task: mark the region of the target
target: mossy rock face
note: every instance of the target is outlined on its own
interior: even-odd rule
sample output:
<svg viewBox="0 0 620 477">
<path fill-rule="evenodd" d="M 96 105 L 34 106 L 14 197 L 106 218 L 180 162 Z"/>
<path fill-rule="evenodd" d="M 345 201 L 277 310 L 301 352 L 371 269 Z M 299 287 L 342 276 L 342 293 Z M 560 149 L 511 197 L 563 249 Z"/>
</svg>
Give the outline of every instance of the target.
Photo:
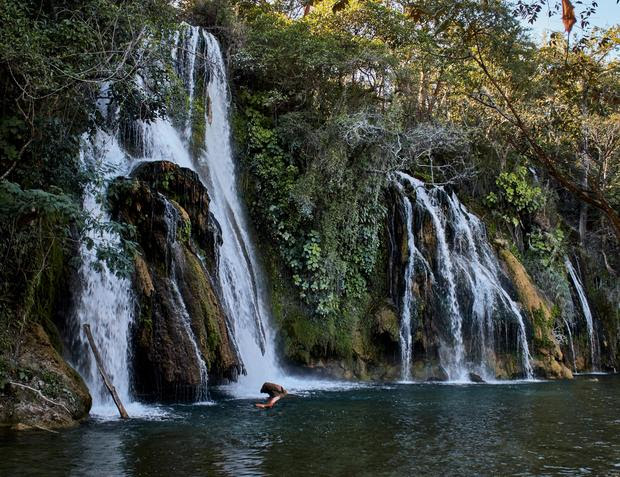
<svg viewBox="0 0 620 477">
<path fill-rule="evenodd" d="M 141 255 L 135 258 L 134 288 L 138 293 L 138 316 L 133 335 L 133 372 L 136 394 L 147 400 L 170 401 L 192 401 L 197 397 L 201 380 L 200 370 L 202 361 L 206 364 L 210 382 L 234 381 L 242 368 L 227 326 L 226 317 L 218 296 L 215 283 L 218 248 L 221 243 L 219 226 L 209 212 L 209 195 L 195 172 L 164 161 L 140 164 L 134 171 L 131 178 L 117 180 L 111 187 L 110 200 L 113 212 L 119 219 L 134 226 Z"/>
<path fill-rule="evenodd" d="M 538 289 L 524 267 L 514 255 L 506 248 L 500 248 L 499 254 L 505 266 L 509 276 L 516 290 L 521 304 L 528 313 L 529 323 L 532 330 L 533 344 L 532 355 L 536 358 L 533 364 L 535 374 L 542 377 L 553 378 L 572 378 L 572 373 L 563 362 L 563 356 L 560 347 L 552 333 L 555 317 L 551 306 Z"/>
<path fill-rule="evenodd" d="M 392 343 L 397 344 L 399 341 L 399 321 L 395 308 L 385 305 L 380 307 L 375 314 L 375 334 L 384 338 Z"/>
<path fill-rule="evenodd" d="M 50 429 L 71 427 L 76 425 L 87 416 L 91 406 L 91 397 L 81 377 L 62 357 L 63 348 L 60 330 L 68 326 L 68 318 L 71 304 L 71 290 L 67 285 L 73 272 L 70 259 L 77 254 L 77 248 L 60 236 L 54 236 L 49 228 L 49 221 L 54 221 L 54 217 L 47 217 L 47 224 L 43 223 L 41 231 L 44 235 L 50 234 L 54 238 L 45 245 L 45 249 L 33 248 L 30 259 L 40 273 L 27 277 L 18 297 L 4 296 L 6 307 L 0 306 L 0 399 L 0 427 L 8 426 L 18 430 L 29 429 Z"/>
<path fill-rule="evenodd" d="M 156 161 L 140 163 L 132 172 L 132 177 L 144 184 L 153 192 L 157 192 L 174 202 L 184 219 L 180 232 L 182 240 L 190 235 L 195 239 L 195 244 L 199 246 L 210 271 L 215 269 L 218 246 L 222 245 L 221 231 L 218 223 L 209 211 L 210 198 L 206 189 L 195 172 L 189 169 L 180 167 L 173 163 L 166 161 Z M 135 193 L 127 199 L 136 199 Z M 190 234 L 186 233 L 189 222 Z"/>
<path fill-rule="evenodd" d="M 601 363 L 602 369 L 614 372 L 620 370 L 620 302 L 620 280 L 616 277 L 611 276 L 607 273 L 606 287 L 595 286 L 593 282 L 605 273 L 598 270 L 590 270 L 586 277 L 588 299 L 596 320 L 600 326 L 599 340 L 601 352 Z M 586 369 L 588 359 L 578 356 L 578 370 L 580 363 Z M 589 341 L 583 347 L 584 351 L 589 349 Z"/>
<path fill-rule="evenodd" d="M 532 365 L 536 375 L 548 379 L 572 379 L 573 377 L 572 371 L 552 356 L 539 356 L 533 360 Z"/>
<path fill-rule="evenodd" d="M 218 297 L 208 275 L 204 273 L 204 268 L 199 258 L 188 247 L 182 247 L 183 255 L 179 260 L 179 268 L 181 272 L 179 279 L 179 287 L 184 299 L 189 315 L 192 319 L 192 326 L 200 349 L 212 377 L 216 379 L 226 379 L 233 380 L 241 369 L 226 325 L 226 319 Z"/>
<path fill-rule="evenodd" d="M 5 362 L 0 374 L 0 426 L 9 426 L 20 430 L 33 428 L 48 429 L 71 427 L 76 425 L 87 416 L 92 403 L 90 394 L 80 375 L 67 364 L 54 347 L 50 338 L 41 325 L 32 323 L 24 334 L 17 357 L 9 364 Z"/>
<path fill-rule="evenodd" d="M 378 298 L 369 294 L 342 310 L 341 314 L 336 317 L 313 316 L 310 310 L 301 301 L 290 277 L 281 263 L 267 244 L 263 243 L 262 248 L 265 268 L 269 278 L 268 282 L 273 314 L 277 331 L 277 342 L 280 354 L 285 364 L 318 376 L 345 379 L 393 379 L 398 377 L 399 366 L 396 362 L 398 358 L 398 320 L 394 307 L 388 304 L 382 296 Z"/>
</svg>

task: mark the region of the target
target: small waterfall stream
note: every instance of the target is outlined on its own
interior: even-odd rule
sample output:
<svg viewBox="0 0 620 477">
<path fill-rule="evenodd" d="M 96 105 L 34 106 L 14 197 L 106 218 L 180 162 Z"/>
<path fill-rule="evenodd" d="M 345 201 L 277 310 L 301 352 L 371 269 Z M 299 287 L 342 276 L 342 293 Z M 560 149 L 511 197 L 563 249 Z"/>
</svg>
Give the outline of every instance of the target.
<svg viewBox="0 0 620 477">
<path fill-rule="evenodd" d="M 569 258 L 565 257 L 564 262 L 567 270 L 570 276 L 578 296 L 583 314 L 586 322 L 589 339 L 591 362 L 591 367 L 594 372 L 600 368 L 600 352 L 594 328 L 593 316 L 581 281 Z"/>
<path fill-rule="evenodd" d="M 407 235 L 408 255 L 407 263 L 405 273 L 405 283 L 401 307 L 401 320 L 399 336 L 400 340 L 402 369 L 401 374 L 402 381 L 411 381 L 412 344 L 412 325 L 411 320 L 412 308 L 415 304 L 413 297 L 411 284 L 414 274 L 416 253 L 415 240 L 413 232 L 413 210 L 411 202 L 407 197 L 403 196 L 403 203 L 405 215 Z"/>
<path fill-rule="evenodd" d="M 576 359 L 574 344 L 572 333 L 570 325 L 567 320 L 563 318 L 564 323 L 567 331 L 569 343 L 569 346 L 571 350 L 572 363 L 573 367 L 573 373 L 577 372 Z"/>
<path fill-rule="evenodd" d="M 191 327 L 191 318 L 188 312 L 177 282 L 177 254 L 181 253 L 179 245 L 177 241 L 177 226 L 179 219 L 179 213 L 175 206 L 169 201 L 165 199 L 165 220 L 167 227 L 168 242 L 172 250 L 172 256 L 168 258 L 168 266 L 171 272 L 170 285 L 177 309 L 180 315 L 183 328 L 187 336 L 197 360 L 200 373 L 200 385 L 194 398 L 197 402 L 206 401 L 208 397 L 207 389 L 208 377 L 208 372 L 206 364 L 201 354 L 193 331 Z"/>
<path fill-rule="evenodd" d="M 461 204 L 455 194 L 449 194 L 440 186 L 430 186 L 402 172 L 397 172 L 395 179 L 402 194 L 406 185 L 415 191 L 415 211 L 408 210 L 409 198 L 403 195 L 410 257 L 405 272 L 405 290 L 403 301 L 401 323 L 401 346 L 408 348 L 401 352 L 404 361 L 412 358 L 411 341 L 410 310 L 415 309 L 414 297 L 411 292 L 412 258 L 417 253 L 422 255 L 414 245 L 413 218 L 415 213 L 426 214 L 430 217 L 436 238 L 437 259 L 433 270 L 434 278 L 441 288 L 443 295 L 440 299 L 442 312 L 447 319 L 448 333 L 440 333 L 439 359 L 451 381 L 468 381 L 470 372 L 474 372 L 488 379 L 495 379 L 492 363 L 495 358 L 495 322 L 503 317 L 518 326 L 518 340 L 517 347 L 521 357 L 524 376 L 529 379 L 533 375 L 525 325 L 519 307 L 502 285 L 502 274 L 496 257 L 487 239 L 483 224 Z M 403 377 L 409 372 L 411 363 L 403 361 Z M 464 341 L 466 321 L 468 325 L 467 331 L 470 335 L 469 344 Z"/>
<path fill-rule="evenodd" d="M 82 328 L 84 324 L 89 324 L 110 376 L 121 399 L 130 413 L 140 412 L 133 403 L 130 393 L 129 358 L 129 335 L 134 309 L 133 296 L 130 280 L 115 275 L 106 264 L 98 261 L 95 255 L 95 249 L 89 250 L 85 244 L 81 244 L 80 251 L 82 262 L 79 272 L 80 290 L 76 305 L 74 326 L 78 328 L 72 334 L 75 342 L 73 348 L 79 350 L 77 356 L 74 360 L 77 368 L 85 379 L 93 398 L 92 414 L 103 415 L 117 415 L 117 410 L 100 376 L 93 356 Z M 99 196 L 104 193 L 110 180 L 125 170 L 127 166 L 124 154 L 113 137 L 99 130 L 93 145 L 85 141 L 81 154 L 81 161 L 85 164 L 95 167 L 105 166 L 109 171 L 105 173 L 103 184 L 93 184 L 85 190 L 84 207 L 94 221 L 105 223 L 111 219 L 102 206 Z M 100 233 L 90 232 L 89 237 L 96 246 L 116 247 L 120 242 L 120 238 L 116 233 L 107 230 Z"/>
</svg>

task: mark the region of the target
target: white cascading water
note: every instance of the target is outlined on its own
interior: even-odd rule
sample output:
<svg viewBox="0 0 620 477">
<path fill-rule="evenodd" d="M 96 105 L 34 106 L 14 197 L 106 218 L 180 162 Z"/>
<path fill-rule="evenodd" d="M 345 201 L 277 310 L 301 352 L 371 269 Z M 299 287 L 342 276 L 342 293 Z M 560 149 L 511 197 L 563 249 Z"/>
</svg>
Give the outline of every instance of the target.
<svg viewBox="0 0 620 477">
<path fill-rule="evenodd" d="M 218 278 L 223 305 L 229 320 L 230 331 L 246 372 L 237 382 L 227 387 L 236 395 L 257 395 L 263 381 L 279 379 L 281 373 L 277 365 L 272 337 L 267 323 L 268 314 L 259 285 L 260 272 L 255 253 L 247 231 L 247 221 L 237 188 L 237 181 L 230 141 L 230 129 L 228 119 L 228 94 L 224 63 L 217 40 L 209 33 L 197 27 L 188 26 L 176 36 L 176 43 L 173 54 L 178 74 L 185 83 L 189 101 L 188 119 L 180 131 L 174 128 L 168 119 L 159 119 L 155 123 L 143 125 L 144 160 L 156 160 L 165 159 L 195 170 L 208 191 L 211 201 L 209 209 L 221 227 L 222 245 L 218 252 Z M 197 91 L 196 82 L 208 78 L 208 82 L 204 91 L 205 117 L 204 149 L 195 157 L 190 151 L 190 143 L 193 132 L 191 116 L 194 111 Z"/>
<path fill-rule="evenodd" d="M 92 414 L 104 416 L 116 416 L 118 412 L 99 374 L 95 360 L 83 330 L 83 325 L 88 324 L 101 354 L 108 373 L 121 399 L 130 415 L 143 414 L 144 408 L 132 400 L 130 393 L 129 358 L 129 334 L 134 312 L 134 300 L 129 279 L 117 277 L 104 263 L 98 261 L 95 255 L 96 247 L 117 247 L 120 242 L 120 237 L 112 231 L 107 230 L 99 232 L 89 231 L 89 237 L 96 246 L 90 251 L 85 244 L 81 244 L 80 251 L 82 261 L 79 273 L 81 287 L 75 311 L 75 325 L 80 328 L 74 332 L 75 347 L 80 350 L 76 366 L 81 373 L 91 393 L 93 400 Z M 104 194 L 108 183 L 127 169 L 127 159 L 114 137 L 99 130 L 93 144 L 85 139 L 81 154 L 81 163 L 98 168 L 105 168 L 103 185 L 92 184 L 85 190 L 84 209 L 94 221 L 104 223 L 110 220 L 109 216 L 102 206 L 100 196 Z"/>
<path fill-rule="evenodd" d="M 117 416 L 118 412 L 98 372 L 95 361 L 82 328 L 84 324 L 89 324 L 111 380 L 130 416 L 153 415 L 160 414 L 157 410 L 136 402 L 131 394 L 130 373 L 130 331 L 134 316 L 134 299 L 130 280 L 116 276 L 104 263 L 99 263 L 94 254 L 94 249 L 89 251 L 84 244 L 80 247 L 82 262 L 79 274 L 82 284 L 75 311 L 76 325 L 79 329 L 74 332 L 75 347 L 79 350 L 76 366 L 84 378 L 93 398 L 92 414 L 102 416 Z M 127 173 L 135 164 L 128 152 L 122 148 L 118 132 L 112 135 L 99 129 L 92 141 L 84 137 L 81 158 L 83 163 L 92 165 L 105 171 L 103 184 L 91 184 L 85 191 L 84 208 L 94 221 L 106 222 L 111 219 L 100 203 L 109 183 L 118 177 Z M 141 133 L 141 159 L 156 160 L 172 160 L 184 167 L 193 167 L 188 149 L 182 137 L 167 119 L 158 118 L 151 123 L 140 122 L 137 126 Z M 117 246 L 121 238 L 114 232 L 106 231 L 102 233 L 90 233 L 89 238 L 98 246 Z M 102 114 L 107 115 L 110 101 L 104 98 L 99 105 Z M 196 346 L 197 360 L 205 364 Z M 206 391 L 206 374 L 200 373 Z M 200 391 L 198 399 L 206 398 L 206 392 Z M 195 339 L 190 329 L 191 338 L 195 344 Z"/>
<path fill-rule="evenodd" d="M 400 378 L 404 381 L 411 381 L 412 344 L 411 315 L 414 302 L 412 290 L 412 280 L 414 275 L 416 254 L 415 239 L 413 233 L 413 210 L 412 205 L 408 197 L 403 196 L 403 204 L 405 215 L 407 235 L 408 254 L 409 254 L 405 271 L 403 296 L 401 307 L 401 319 L 399 336 L 400 340 L 402 369 Z"/>
<path fill-rule="evenodd" d="M 237 397 L 256 397 L 264 381 L 276 381 L 291 389 L 338 387 L 338 383 L 300 380 L 284 374 L 277 364 L 273 333 L 269 325 L 269 314 L 261 284 L 264 279 L 249 235 L 246 214 L 241 202 L 231 147 L 228 111 L 228 92 L 224 63 L 217 39 L 200 28 L 186 25 L 175 35 L 172 56 L 178 74 L 185 84 L 189 102 L 185 123 L 179 126 L 171 117 L 159 118 L 151 122 L 138 122 L 132 126 L 138 149 L 131 154 L 120 145 L 120 131 L 115 136 L 99 131 L 93 145 L 84 148 L 83 154 L 87 160 L 95 160 L 105 167 L 116 166 L 106 179 L 106 184 L 122 174 L 126 174 L 140 162 L 166 160 L 196 171 L 207 189 L 211 200 L 210 210 L 221 227 L 222 239 L 218 260 L 218 282 L 232 340 L 247 373 L 225 389 Z M 130 281 L 115 276 L 104 266 L 101 273 L 89 265 L 92 258 L 83 246 L 83 263 L 81 275 L 85 285 L 77 306 L 78 325 L 89 323 L 115 386 L 130 415 L 152 413 L 154 409 L 144 407 L 133 401 L 130 390 L 130 328 L 133 318 L 133 298 Z M 83 352 L 78 368 L 83 374 L 94 399 L 93 413 L 114 416 L 117 412 L 97 372 L 94 357 Z M 192 148 L 193 124 L 198 81 L 208 80 L 204 93 L 206 131 L 202 150 L 198 153 Z M 109 219 L 94 197 L 105 192 L 105 185 L 99 189 L 86 192 L 85 207 L 94 217 L 100 216 L 105 220 Z M 195 344 L 185 305 L 174 280 L 170 285 L 179 302 L 178 308 L 187 322 L 186 331 Z M 198 399 L 206 397 L 207 368 L 201 366 L 201 380 L 204 384 Z M 112 233 L 92 239 L 116 244 L 120 238 Z M 81 331 L 76 334 L 83 350 L 86 342 Z M 205 364 L 196 345 L 196 357 L 199 363 Z"/>
<path fill-rule="evenodd" d="M 218 278 L 222 301 L 228 318 L 231 336 L 245 370 L 235 383 L 226 386 L 225 390 L 237 397 L 259 397 L 261 385 L 266 381 L 275 381 L 292 390 L 305 390 L 315 388 L 340 388 L 344 384 L 317 380 L 298 379 L 284 373 L 277 363 L 273 331 L 270 326 L 270 315 L 262 285 L 265 281 L 249 231 L 247 215 L 241 201 L 231 143 L 229 119 L 229 98 L 225 66 L 219 44 L 214 36 L 201 28 L 188 25 L 176 38 L 177 44 L 173 52 L 178 74 L 185 83 L 189 98 L 189 122 L 197 99 L 197 81 L 207 80 L 203 98 L 205 127 L 204 150 L 193 156 L 189 149 L 193 132 L 191 123 L 186 122 L 181 135 L 185 150 L 179 155 L 159 151 L 178 143 L 179 134 L 172 126 L 160 127 L 157 133 L 151 132 L 152 125 L 145 125 L 146 150 L 151 151 L 146 159 L 166 159 L 195 170 L 208 191 L 211 200 L 210 210 L 221 228 L 222 244 L 218 252 Z M 172 138 L 166 140 L 167 134 L 173 134 Z"/>
<path fill-rule="evenodd" d="M 593 371 L 598 370 L 600 365 L 599 360 L 600 355 L 594 329 L 593 316 L 582 284 L 569 258 L 565 256 L 564 260 L 565 266 L 571 278 L 578 296 L 583 314 L 586 322 L 589 339 L 591 360 L 591 366 Z"/>
<path fill-rule="evenodd" d="M 270 326 L 270 314 L 263 289 L 264 277 L 250 236 L 247 215 L 242 203 L 237 181 L 236 169 L 231 146 L 231 135 L 229 121 L 229 98 L 225 66 L 219 44 L 213 35 L 198 27 L 187 26 L 184 32 L 177 37 L 177 46 L 172 56 L 176 59 L 178 73 L 184 80 L 190 99 L 190 114 L 194 109 L 197 91 L 195 83 L 202 79 L 198 74 L 206 74 L 208 79 L 204 93 L 205 126 L 204 150 L 194 157 L 191 165 L 179 164 L 194 169 L 207 189 L 211 200 L 209 209 L 221 227 L 222 242 L 218 256 L 218 278 L 221 296 L 228 319 L 232 338 L 246 373 L 224 388 L 236 397 L 259 397 L 261 385 L 266 381 L 276 381 L 289 389 L 298 391 L 316 388 L 340 388 L 343 383 L 303 380 L 285 374 L 277 362 L 273 331 Z M 193 134 L 192 127 L 186 123 L 184 130 L 184 144 L 188 147 Z M 154 143 L 162 140 L 162 136 L 146 133 L 151 139 L 150 149 L 157 149 L 162 146 L 154 147 Z M 168 155 L 167 160 L 176 160 L 174 155 Z M 191 153 L 187 151 L 184 156 L 191 157 Z"/>
<path fill-rule="evenodd" d="M 402 367 L 401 372 L 401 380 L 405 382 L 411 381 L 411 362 L 413 358 L 412 315 L 416 310 L 412 287 L 416 271 L 416 265 L 420 265 L 427 278 L 434 282 L 435 278 L 429 263 L 419 250 L 416 245 L 415 237 L 413 229 L 414 213 L 410 199 L 406 195 L 402 185 L 397 181 L 396 185 L 401 194 L 404 215 L 403 219 L 406 226 L 408 255 L 404 278 L 403 296 L 401 302 L 401 320 L 399 334 Z"/>
<path fill-rule="evenodd" d="M 275 349 L 268 319 L 269 314 L 261 288 L 262 275 L 253 245 L 248 234 L 249 227 L 245 211 L 241 203 L 230 140 L 228 104 L 228 91 L 224 63 L 217 40 L 209 33 L 201 30 L 205 43 L 205 50 L 211 71 L 206 93 L 210 107 L 205 113 L 206 117 L 205 153 L 198 159 L 197 170 L 206 183 L 212 200 L 210 209 L 222 229 L 222 244 L 219 251 L 218 272 L 224 307 L 232 324 L 232 332 L 241 356 L 246 372 L 230 389 L 239 394 L 256 394 L 264 381 L 278 379 L 282 374 L 276 362 Z"/>
<path fill-rule="evenodd" d="M 395 178 L 402 184 L 407 184 L 415 190 L 416 208 L 428 214 L 432 221 L 437 242 L 437 264 L 434 275 L 440 278 L 445 289 L 444 301 L 450 329 L 449 338 L 442 337 L 439 351 L 441 363 L 451 381 L 467 381 L 471 371 L 487 379 L 495 379 L 491 364 L 494 357 L 494 315 L 502 309 L 519 325 L 518 347 L 521 355 L 524 375 L 528 380 L 533 376 L 525 325 L 519 307 L 501 285 L 501 273 L 497 259 L 488 242 L 483 224 L 461 204 L 456 195 L 446 193 L 441 186 L 426 186 L 423 182 L 399 171 Z M 468 353 L 464 344 L 463 324 L 465 313 L 472 318 L 472 341 L 477 346 Z M 457 297 L 457 286 L 465 286 L 473 299 L 470 310 L 463 310 Z M 448 240 L 446 230 L 449 225 L 454 231 L 452 239 Z M 410 288 L 410 278 L 406 279 L 405 288 Z M 413 238 L 408 241 L 412 251 Z M 448 210 L 445 214 L 442 204 Z M 410 349 L 406 354 L 411 357 Z M 409 338 L 404 343 L 411 343 Z"/>
</svg>

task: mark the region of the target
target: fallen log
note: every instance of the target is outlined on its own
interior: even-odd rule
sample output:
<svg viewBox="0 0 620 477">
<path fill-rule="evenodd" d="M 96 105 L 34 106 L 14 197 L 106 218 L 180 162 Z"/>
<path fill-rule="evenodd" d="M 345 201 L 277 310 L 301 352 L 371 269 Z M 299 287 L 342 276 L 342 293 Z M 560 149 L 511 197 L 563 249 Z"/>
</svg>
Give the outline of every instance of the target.
<svg viewBox="0 0 620 477">
<path fill-rule="evenodd" d="M 106 371 L 100 354 L 96 345 L 89 325 L 84 323 L 83 327 L 96 360 L 97 367 L 110 394 L 119 411 L 121 418 L 128 419 L 129 417 Z"/>
</svg>

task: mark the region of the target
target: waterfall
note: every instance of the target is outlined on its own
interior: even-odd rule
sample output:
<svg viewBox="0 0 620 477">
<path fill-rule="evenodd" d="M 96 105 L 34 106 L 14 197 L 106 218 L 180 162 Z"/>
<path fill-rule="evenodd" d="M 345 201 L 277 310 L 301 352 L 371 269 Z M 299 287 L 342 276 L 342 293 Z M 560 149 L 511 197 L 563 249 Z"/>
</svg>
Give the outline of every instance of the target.
<svg viewBox="0 0 620 477">
<path fill-rule="evenodd" d="M 421 182 L 411 182 L 415 186 L 419 186 L 416 190 L 416 200 L 431 216 L 437 237 L 437 249 L 439 257 L 439 266 L 444 272 L 441 276 L 444 280 L 444 284 L 447 289 L 447 311 L 450 323 L 452 343 L 443 342 L 440 351 L 441 362 L 451 380 L 463 380 L 467 378 L 464 362 L 465 354 L 462 331 L 462 317 L 457 300 L 454 267 L 446 239 L 445 218 L 441 210 L 426 191 Z M 410 177 L 411 181 L 416 180 Z"/>
<path fill-rule="evenodd" d="M 273 336 L 269 327 L 269 313 L 261 285 L 264 279 L 249 232 L 248 221 L 238 190 L 236 170 L 231 145 L 228 104 L 229 100 L 225 65 L 218 42 L 213 35 L 198 27 L 186 25 L 175 36 L 175 44 L 171 53 L 177 73 L 185 85 L 188 101 L 182 124 L 176 124 L 173 118 L 163 118 L 140 126 L 142 154 L 141 160 L 168 160 L 195 171 L 209 192 L 211 212 L 221 228 L 222 244 L 218 252 L 218 270 L 217 277 L 220 295 L 227 317 L 232 339 L 246 373 L 228 388 L 237 395 L 257 395 L 263 381 L 282 378 L 282 374 L 277 365 Z M 204 137 L 199 137 L 199 126 L 204 123 Z"/>
<path fill-rule="evenodd" d="M 80 247 L 81 265 L 79 270 L 80 290 L 75 311 L 74 347 L 79 353 L 74 363 L 84 378 L 93 398 L 92 413 L 100 415 L 117 415 L 117 410 L 99 374 L 94 357 L 82 328 L 84 324 L 89 324 L 109 375 L 116 388 L 120 398 L 130 413 L 137 411 L 130 396 L 129 355 L 129 332 L 133 317 L 134 302 L 129 280 L 116 276 L 105 263 L 99 262 L 95 255 L 95 248 L 89 249 L 84 242 Z M 118 174 L 124 171 L 126 167 L 125 155 L 114 138 L 99 130 L 93 144 L 85 140 L 80 159 L 83 164 L 93 167 L 104 167 L 109 170 L 105 173 L 103 184 L 92 184 L 85 189 L 84 208 L 94 222 L 107 223 L 111 219 L 97 198 L 104 193 L 108 183 Z M 120 238 L 116 232 L 105 230 L 96 232 L 91 230 L 88 234 L 88 239 L 92 241 L 95 247 L 117 247 L 120 243 Z"/>
<path fill-rule="evenodd" d="M 223 304 L 232 323 L 232 330 L 247 373 L 234 387 L 237 392 L 255 394 L 260 388 L 262 382 L 274 379 L 281 374 L 277 365 L 272 333 L 269 327 L 269 314 L 261 286 L 264 280 L 250 236 L 246 212 L 241 202 L 237 182 L 236 170 L 231 149 L 228 104 L 228 91 L 224 64 L 219 45 L 211 34 L 202 31 L 206 46 L 207 57 L 212 70 L 206 90 L 209 107 L 205 113 L 207 123 L 205 139 L 205 153 L 198 158 L 198 173 L 204 178 L 212 200 L 211 211 L 221 227 L 223 242 L 220 252 L 218 273 L 223 297 Z"/>
<path fill-rule="evenodd" d="M 578 296 L 583 314 L 586 322 L 589 339 L 590 348 L 591 364 L 592 370 L 595 371 L 599 369 L 600 363 L 600 353 L 598 347 L 598 343 L 596 339 L 593 320 L 593 316 L 582 284 L 571 262 L 567 256 L 564 259 L 565 266 L 570 276 Z"/>
<path fill-rule="evenodd" d="M 140 405 L 132 399 L 130 381 L 131 358 L 130 353 L 130 331 L 134 316 L 134 299 L 131 284 L 128 279 L 118 277 L 103 263 L 98 262 L 93 252 L 83 244 L 80 249 L 82 260 L 79 276 L 82 286 L 77 299 L 73 337 L 77 356 L 74 360 L 77 368 L 84 378 L 93 397 L 93 414 L 115 416 L 117 412 L 97 370 L 95 360 L 87 346 L 87 342 L 82 329 L 83 323 L 90 325 L 110 377 L 130 415 L 151 414 L 153 410 Z M 170 160 L 183 167 L 195 169 L 188 142 L 191 131 L 188 125 L 181 128 L 175 126 L 171 118 L 159 118 L 149 123 L 139 121 L 129 126 L 129 131 L 119 130 L 109 133 L 99 129 L 92 140 L 84 139 L 81 153 L 82 163 L 93 164 L 105 171 L 103 184 L 92 183 L 85 191 L 84 208 L 93 221 L 106 222 L 111 219 L 97 199 L 105 194 L 108 184 L 117 177 L 127 173 L 141 160 Z M 176 34 L 174 58 L 178 47 L 183 53 L 183 61 L 176 62 L 181 77 L 186 81 L 188 95 L 193 99 L 195 87 L 194 74 L 200 30 L 192 27 Z M 190 318 L 174 278 L 170 284 L 184 327 L 193 346 L 200 369 L 202 386 L 197 395 L 198 400 L 206 400 L 207 369 L 190 325 Z M 120 243 L 120 237 L 111 230 L 100 233 L 91 232 L 88 237 L 97 247 L 115 247 Z M 98 103 L 101 111 L 105 116 L 113 106 L 107 97 L 105 84 L 102 89 L 103 100 Z M 133 143 L 128 145 L 127 132 Z M 139 85 L 144 82 L 138 78 Z"/>
<path fill-rule="evenodd" d="M 569 342 L 569 346 L 570 346 L 573 364 L 573 372 L 577 372 L 576 360 L 576 356 L 574 347 L 574 343 L 570 326 L 568 322 L 564 317 L 563 320 L 567 330 Z"/>
<path fill-rule="evenodd" d="M 435 233 L 437 258 L 434 268 L 434 280 L 440 288 L 443 296 L 439 297 L 441 312 L 447 319 L 447 332 L 439 333 L 439 355 L 440 361 L 450 380 L 459 381 L 468 380 L 470 371 L 489 379 L 495 378 L 492 364 L 495 357 L 495 322 L 503 316 L 518 326 L 517 348 L 521 356 L 523 372 L 526 378 L 532 378 L 531 360 L 524 321 L 519 307 L 502 285 L 503 276 L 496 257 L 488 241 L 483 224 L 461 204 L 455 194 L 449 194 L 440 186 L 427 186 L 422 182 L 402 172 L 398 172 L 395 178 L 402 193 L 404 184 L 415 190 L 415 212 L 429 215 Z M 408 236 L 413 216 L 407 209 L 408 198 L 403 196 Z M 405 294 L 411 286 L 409 263 L 405 272 Z M 411 260 L 413 232 L 408 240 Z M 409 369 L 410 363 L 403 362 L 403 371 Z M 468 344 L 465 340 L 466 332 L 470 334 Z M 403 358 L 412 359 L 404 353 Z"/>
<path fill-rule="evenodd" d="M 147 122 L 141 121 L 125 124 L 113 133 L 99 131 L 93 143 L 82 151 L 85 156 L 97 155 L 97 159 L 105 166 L 120 164 L 106 182 L 130 171 L 140 162 L 166 160 L 195 171 L 209 192 L 211 213 L 221 228 L 222 244 L 218 251 L 217 287 L 227 319 L 231 339 L 245 370 L 237 382 L 225 387 L 234 396 L 258 396 L 263 381 L 278 381 L 290 389 L 332 386 L 322 381 L 301 381 L 283 374 L 277 363 L 273 333 L 269 325 L 270 315 L 263 285 L 265 281 L 249 229 L 247 214 L 240 197 L 237 174 L 231 146 L 229 118 L 229 101 L 225 66 L 218 42 L 213 35 L 198 27 L 185 25 L 174 35 L 171 56 L 177 74 L 185 86 L 186 100 L 178 112 L 172 107 L 170 115 Z M 134 405 L 130 390 L 130 329 L 133 318 L 133 296 L 130 282 L 115 276 L 104 266 L 101 272 L 89 266 L 85 250 L 81 278 L 86 285 L 78 300 L 77 324 L 90 323 L 113 380 L 131 416 Z M 107 415 L 116 413 L 104 391 L 92 357 L 83 352 L 79 367 L 95 399 L 96 413 L 102 407 Z M 191 320 L 173 274 L 170 285 L 185 330 L 194 345 L 196 340 L 190 325 Z M 109 219 L 93 199 L 94 195 L 106 193 L 104 186 L 86 196 L 85 207 L 93 214 Z M 198 399 L 206 398 L 207 368 L 197 345 L 193 347 L 200 368 L 202 384 Z M 110 236 L 97 239 L 118 243 L 119 237 L 110 232 Z M 109 101 L 103 100 L 101 109 L 111 109 Z M 146 88 L 145 81 L 137 77 L 136 82 Z M 84 338 L 76 331 L 78 341 L 83 344 Z M 174 253 L 174 237 L 170 236 L 170 242 Z M 168 232 L 172 233 L 172 215 Z M 87 208 L 92 200 L 93 209 Z"/>
<path fill-rule="evenodd" d="M 415 239 L 413 233 L 413 210 L 409 198 L 403 196 L 403 203 L 405 215 L 405 221 L 407 233 L 408 257 L 405 274 L 404 288 L 401 309 L 401 320 L 399 337 L 400 339 L 402 370 L 401 375 L 403 381 L 411 381 L 412 340 L 411 316 L 413 305 L 415 304 L 412 291 L 412 281 L 414 273 L 415 259 Z"/>
<path fill-rule="evenodd" d="M 176 303 L 176 308 L 179 312 L 181 319 L 181 323 L 191 345 L 197 360 L 200 373 L 200 385 L 194 398 L 197 401 L 206 401 L 208 396 L 207 392 L 208 372 L 206 364 L 201 354 L 193 331 L 191 327 L 191 319 L 178 286 L 176 275 L 176 254 L 181 253 L 179 245 L 177 241 L 177 226 L 179 219 L 179 213 L 175 206 L 169 201 L 164 198 L 165 202 L 165 221 L 167 228 L 167 242 L 170 246 L 172 250 L 172 256 L 168 258 L 168 266 L 171 272 L 170 286 L 173 293 L 172 294 Z"/>
</svg>

